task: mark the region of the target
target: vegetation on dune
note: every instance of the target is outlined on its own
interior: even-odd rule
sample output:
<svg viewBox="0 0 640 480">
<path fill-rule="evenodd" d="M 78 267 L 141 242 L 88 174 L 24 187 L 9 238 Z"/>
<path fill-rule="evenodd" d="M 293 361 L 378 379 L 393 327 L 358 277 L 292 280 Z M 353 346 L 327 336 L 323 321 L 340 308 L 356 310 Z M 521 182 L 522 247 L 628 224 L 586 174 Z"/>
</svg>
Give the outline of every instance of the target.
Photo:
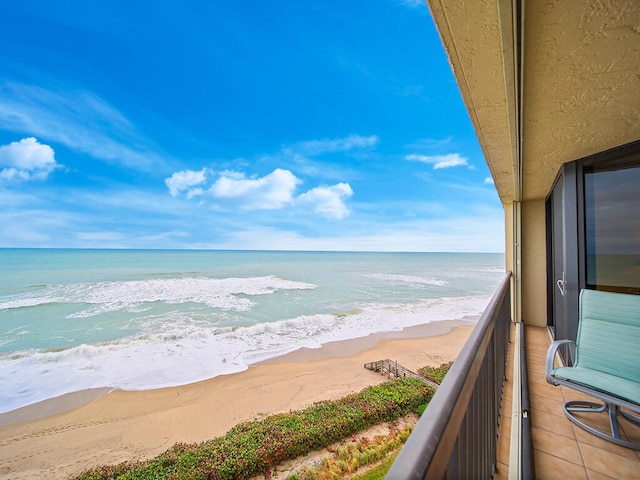
<svg viewBox="0 0 640 480">
<path fill-rule="evenodd" d="M 197 444 L 178 444 L 152 460 L 134 463 L 128 462 L 113 466 L 98 467 L 76 477 L 83 480 L 122 479 L 209 479 L 220 480 L 243 479 L 262 474 L 268 475 L 272 468 L 282 462 L 328 446 L 357 432 L 386 421 L 394 420 L 412 411 L 432 397 L 434 391 L 422 382 L 411 378 L 405 378 L 370 387 L 336 401 L 319 402 L 303 410 L 271 416 L 258 421 L 242 423 L 231 429 L 225 436 Z"/>
<path fill-rule="evenodd" d="M 397 452 L 406 441 L 413 429 L 412 424 L 401 430 L 392 429 L 389 435 L 383 436 L 377 436 L 371 440 L 364 438 L 357 441 L 345 442 L 336 449 L 332 458 L 325 457 L 320 465 L 312 467 L 303 468 L 294 474 L 290 475 L 287 480 L 329 480 L 338 479 L 354 473 L 360 469 L 386 458 L 390 452 Z M 386 469 L 390 468 L 391 462 L 385 461 Z M 395 459 L 395 454 L 390 457 Z"/>
<path fill-rule="evenodd" d="M 389 456 L 382 462 L 378 465 L 360 475 L 353 477 L 352 476 L 352 480 L 383 480 L 386 475 L 390 469 L 397 456 L 399 451 L 394 454 Z"/>
<path fill-rule="evenodd" d="M 372 442 L 364 438 L 356 442 L 343 443 L 331 457 L 325 457 L 320 465 L 313 467 L 302 468 L 289 476 L 286 480 L 331 480 L 349 477 L 353 480 L 382 480 L 390 468 L 413 428 L 410 426 L 401 431 L 392 430 L 388 436 L 377 436 Z M 439 384 L 442 382 L 453 362 L 448 362 L 436 367 L 427 366 L 418 370 L 420 375 Z M 428 401 L 418 407 L 416 411 L 420 416 L 428 405 Z M 364 473 L 353 475 L 360 470 L 365 470 Z"/>
<path fill-rule="evenodd" d="M 441 384 L 450 368 L 453 362 L 446 363 L 442 363 L 439 367 L 426 366 L 418 369 L 417 373 L 423 377 L 428 379 L 438 384 Z M 426 402 L 417 408 L 417 413 L 421 416 L 428 405 L 428 402 Z"/>
<path fill-rule="evenodd" d="M 453 362 L 449 362 L 447 363 L 443 363 L 437 367 L 426 366 L 419 369 L 417 373 L 422 376 L 428 379 L 433 381 L 438 384 L 441 384 L 450 368 Z"/>
</svg>

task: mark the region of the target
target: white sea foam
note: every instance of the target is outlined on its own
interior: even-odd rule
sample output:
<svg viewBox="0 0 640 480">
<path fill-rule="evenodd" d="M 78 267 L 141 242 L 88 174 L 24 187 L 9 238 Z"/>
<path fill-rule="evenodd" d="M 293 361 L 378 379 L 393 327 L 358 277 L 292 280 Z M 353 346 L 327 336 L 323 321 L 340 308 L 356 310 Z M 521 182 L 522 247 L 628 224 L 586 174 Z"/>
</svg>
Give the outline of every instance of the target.
<svg viewBox="0 0 640 480">
<path fill-rule="evenodd" d="M 378 280 L 383 280 L 395 282 L 400 282 L 412 284 L 423 285 L 444 286 L 448 284 L 448 282 L 434 278 L 430 277 L 425 277 L 410 275 L 391 274 L 383 273 L 379 273 L 377 274 L 370 274 L 365 277 Z"/>
<path fill-rule="evenodd" d="M 44 295 L 33 296 L 33 294 L 21 294 L 11 297 L 7 297 L 2 301 L 0 303 L 0 311 L 20 308 L 33 307 L 46 304 L 57 303 L 61 303 L 64 299 L 56 297 L 49 292 Z"/>
<path fill-rule="evenodd" d="M 363 304 L 356 310 L 347 314 L 324 314 L 304 315 L 289 319 L 239 327 L 216 327 L 205 321 L 195 321 L 184 314 L 174 313 L 171 318 L 149 319 L 146 333 L 110 342 L 78 346 L 59 351 L 31 351 L 13 352 L 0 358 L 0 412 L 6 411 L 62 394 L 89 388 L 110 387 L 134 390 L 148 389 L 189 383 L 223 374 L 245 370 L 250 364 L 304 347 L 315 348 L 327 342 L 364 336 L 371 333 L 396 330 L 410 326 L 440 320 L 454 319 L 482 313 L 489 299 L 488 295 L 427 300 L 406 304 Z M 274 277 L 266 277 L 261 286 L 252 287 L 254 292 L 265 292 L 287 285 L 291 288 L 313 288 L 297 282 L 288 283 Z M 149 289 L 147 293 L 135 292 L 135 298 L 154 298 Z"/>
<path fill-rule="evenodd" d="M 248 365 L 301 348 L 316 348 L 325 343 L 440 320 L 452 319 L 481 313 L 502 276 L 502 256 L 480 254 L 458 255 L 351 254 L 311 253 L 210 252 L 62 251 L 3 251 L 6 268 L 0 271 L 0 352 L 0 412 L 66 393 L 94 387 L 144 389 L 183 384 L 245 369 Z"/>
<path fill-rule="evenodd" d="M 52 285 L 38 291 L 24 293 L 6 298 L 0 304 L 0 310 L 30 307 L 55 303 L 88 304 L 89 307 L 70 315 L 69 318 L 85 318 L 108 312 L 119 311 L 140 312 L 145 310 L 144 305 L 156 302 L 163 302 L 167 304 L 177 304 L 194 303 L 224 310 L 249 311 L 254 303 L 244 296 L 250 296 L 271 294 L 279 290 L 314 289 L 316 285 L 303 282 L 287 280 L 271 275 L 267 276 L 246 278 L 218 278 L 196 277 L 86 283 L 65 285 Z"/>
</svg>

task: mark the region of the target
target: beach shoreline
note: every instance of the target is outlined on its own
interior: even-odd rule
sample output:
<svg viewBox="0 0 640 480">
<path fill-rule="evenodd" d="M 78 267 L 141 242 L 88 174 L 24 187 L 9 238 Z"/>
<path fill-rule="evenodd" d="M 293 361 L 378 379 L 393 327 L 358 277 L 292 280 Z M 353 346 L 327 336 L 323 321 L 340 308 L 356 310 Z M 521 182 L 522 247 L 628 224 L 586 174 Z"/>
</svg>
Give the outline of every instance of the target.
<svg viewBox="0 0 640 480">
<path fill-rule="evenodd" d="M 333 400 L 358 391 L 367 386 L 383 382 L 387 378 L 363 368 L 364 363 L 391 357 L 413 371 L 425 365 L 435 365 L 455 359 L 478 318 L 465 317 L 461 319 L 432 322 L 396 331 L 371 334 L 365 337 L 327 343 L 315 349 L 302 348 L 288 354 L 252 365 L 246 370 L 182 386 L 140 391 L 93 389 L 62 396 L 5 413 L 0 415 L 0 478 L 66 478 L 95 466 L 149 458 L 159 454 L 178 442 L 197 442 L 222 435 L 236 424 L 279 412 L 299 409 L 321 400 Z"/>
<path fill-rule="evenodd" d="M 317 348 L 302 347 L 294 351 L 252 364 L 249 368 L 265 365 L 284 362 L 305 362 L 326 359 L 326 358 L 350 356 L 372 347 L 384 340 L 418 338 L 425 336 L 435 336 L 445 333 L 458 326 L 474 325 L 479 317 L 475 316 L 468 316 L 461 319 L 436 321 L 404 328 L 400 330 L 373 333 L 363 337 L 329 342 L 321 345 Z M 100 387 L 72 392 L 38 402 L 6 412 L 0 413 L 0 427 L 47 417 L 73 410 L 93 401 L 116 390 L 127 390 L 110 387 Z M 172 387 L 163 387 L 158 389 L 140 390 L 134 391 L 149 391 Z M 184 386 L 200 382 L 191 382 L 180 386 Z M 219 375 L 233 375 L 240 372 Z M 208 381 L 215 377 L 201 381 Z"/>
</svg>

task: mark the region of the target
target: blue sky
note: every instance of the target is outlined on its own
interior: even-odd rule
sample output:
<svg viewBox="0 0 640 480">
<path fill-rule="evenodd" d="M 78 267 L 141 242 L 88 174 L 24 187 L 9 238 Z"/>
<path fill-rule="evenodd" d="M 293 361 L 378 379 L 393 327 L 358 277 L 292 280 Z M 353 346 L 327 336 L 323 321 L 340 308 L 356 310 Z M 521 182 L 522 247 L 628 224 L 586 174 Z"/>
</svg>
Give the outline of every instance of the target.
<svg viewBox="0 0 640 480">
<path fill-rule="evenodd" d="M 209 1 L 26 1 L 1 3 L 0 9 L 0 247 L 161 248 L 405 251 L 503 251 L 503 211 L 426 4 L 416 0 L 339 0 L 307 2 Z"/>
</svg>

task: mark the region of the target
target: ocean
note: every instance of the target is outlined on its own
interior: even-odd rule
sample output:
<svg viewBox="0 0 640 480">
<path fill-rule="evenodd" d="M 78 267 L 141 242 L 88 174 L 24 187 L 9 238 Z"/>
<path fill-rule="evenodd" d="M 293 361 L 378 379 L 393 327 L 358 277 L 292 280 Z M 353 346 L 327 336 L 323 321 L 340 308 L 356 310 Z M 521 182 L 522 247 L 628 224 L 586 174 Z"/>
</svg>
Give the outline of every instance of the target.
<svg viewBox="0 0 640 480">
<path fill-rule="evenodd" d="M 305 347 L 314 349 L 327 342 L 360 337 L 425 323 L 481 314 L 504 274 L 504 254 L 276 252 L 234 251 L 0 249 L 0 413 L 67 393 L 101 387 L 141 390 L 191 383 L 219 375 L 242 371 L 252 364 Z"/>
</svg>

